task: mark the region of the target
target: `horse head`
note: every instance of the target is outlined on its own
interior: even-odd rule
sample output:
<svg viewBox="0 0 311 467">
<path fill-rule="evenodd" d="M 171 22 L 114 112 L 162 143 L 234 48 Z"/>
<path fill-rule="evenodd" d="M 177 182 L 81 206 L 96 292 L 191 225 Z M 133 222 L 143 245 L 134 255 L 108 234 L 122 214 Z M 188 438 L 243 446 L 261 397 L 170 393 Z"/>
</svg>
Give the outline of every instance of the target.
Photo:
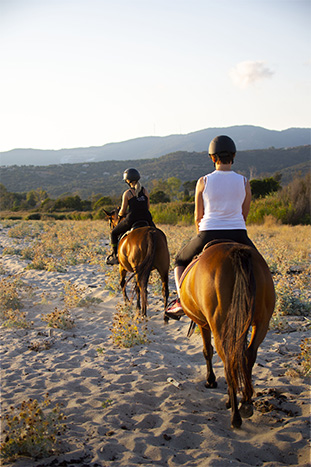
<svg viewBox="0 0 311 467">
<path fill-rule="evenodd" d="M 109 220 L 109 224 L 111 231 L 120 221 L 120 217 L 119 219 L 118 214 L 120 207 L 115 208 L 109 212 L 104 209 L 103 210 L 107 216 Z"/>
</svg>

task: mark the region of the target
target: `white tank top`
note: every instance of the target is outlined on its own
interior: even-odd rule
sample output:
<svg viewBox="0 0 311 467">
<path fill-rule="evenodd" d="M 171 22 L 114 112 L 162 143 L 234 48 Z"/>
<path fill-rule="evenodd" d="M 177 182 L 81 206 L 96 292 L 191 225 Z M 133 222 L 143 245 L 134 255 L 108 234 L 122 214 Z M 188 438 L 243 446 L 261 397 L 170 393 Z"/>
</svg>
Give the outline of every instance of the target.
<svg viewBox="0 0 311 467">
<path fill-rule="evenodd" d="M 205 185 L 203 192 L 204 215 L 200 222 L 199 227 L 199 231 L 212 230 L 227 230 L 242 229 L 246 230 L 245 222 L 242 213 L 242 207 L 246 194 L 245 185 L 247 180 L 242 176 L 233 171 L 222 171 L 216 170 L 210 174 L 208 174 L 204 177 Z"/>
</svg>

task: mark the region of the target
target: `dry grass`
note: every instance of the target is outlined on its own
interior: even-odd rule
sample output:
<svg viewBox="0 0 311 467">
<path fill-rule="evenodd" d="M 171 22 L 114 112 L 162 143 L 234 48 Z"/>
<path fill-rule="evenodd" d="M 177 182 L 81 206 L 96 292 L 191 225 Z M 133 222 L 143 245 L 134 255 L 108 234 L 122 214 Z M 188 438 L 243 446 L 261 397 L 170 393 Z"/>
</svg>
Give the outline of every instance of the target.
<svg viewBox="0 0 311 467">
<path fill-rule="evenodd" d="M 106 267 L 105 257 L 109 250 L 109 228 L 106 221 L 87 221 L 61 221 L 57 222 L 45 221 L 8 221 L 1 226 L 7 229 L 7 234 L 14 242 L 14 246 L 3 250 L 3 254 L 19 256 L 28 263 L 27 268 L 63 272 L 70 266 L 84 263 L 97 264 L 107 275 L 106 287 L 113 294 L 120 294 L 118 268 Z M 248 225 L 248 234 L 266 260 L 273 275 L 277 298 L 275 311 L 271 321 L 271 328 L 282 331 L 287 328 L 287 317 L 292 316 L 304 317 L 307 327 L 310 323 L 311 313 L 310 263 L 311 237 L 311 226 L 295 226 L 279 225 L 272 217 L 267 217 L 263 225 Z M 22 310 L 22 286 L 17 279 L 9 276 L 0 263 L 0 291 L 1 305 L 0 312 L 2 324 L 7 326 L 22 327 L 31 326 Z M 85 296 L 85 291 L 73 283 L 64 281 L 64 294 L 65 310 L 56 309 L 49 318 L 45 317 L 49 325 L 65 327 L 74 325 L 66 309 L 79 306 L 84 307 L 94 304 L 92 298 Z M 166 235 L 171 257 L 171 268 L 173 268 L 175 255 L 195 234 L 195 226 L 167 225 L 160 226 Z M 161 286 L 157 275 L 153 272 L 149 286 L 152 294 L 159 294 Z"/>
</svg>

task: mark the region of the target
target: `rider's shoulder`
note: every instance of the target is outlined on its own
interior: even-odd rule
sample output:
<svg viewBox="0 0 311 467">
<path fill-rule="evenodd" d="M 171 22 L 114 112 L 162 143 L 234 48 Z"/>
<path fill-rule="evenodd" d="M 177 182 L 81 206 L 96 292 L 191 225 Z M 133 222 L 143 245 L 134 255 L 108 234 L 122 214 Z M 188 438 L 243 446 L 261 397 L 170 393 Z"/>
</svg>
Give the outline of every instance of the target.
<svg viewBox="0 0 311 467">
<path fill-rule="evenodd" d="M 125 198 L 129 198 L 133 197 L 133 193 L 132 193 L 131 189 L 127 189 L 123 194 L 123 195 Z"/>
<path fill-rule="evenodd" d="M 199 178 L 197 182 L 196 188 L 199 189 L 203 189 L 205 184 L 205 176 L 203 176 Z"/>
</svg>

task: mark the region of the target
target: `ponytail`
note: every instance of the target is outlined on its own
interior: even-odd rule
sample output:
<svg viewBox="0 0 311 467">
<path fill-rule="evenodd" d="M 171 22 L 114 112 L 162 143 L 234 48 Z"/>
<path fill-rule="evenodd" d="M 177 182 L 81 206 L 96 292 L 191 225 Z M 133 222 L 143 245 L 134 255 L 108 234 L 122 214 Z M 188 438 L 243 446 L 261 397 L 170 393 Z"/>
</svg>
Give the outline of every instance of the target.
<svg viewBox="0 0 311 467">
<path fill-rule="evenodd" d="M 138 181 L 137 181 L 134 188 L 136 198 L 137 196 L 138 198 L 138 196 L 140 192 L 142 187 L 141 186 L 140 182 Z"/>
</svg>

